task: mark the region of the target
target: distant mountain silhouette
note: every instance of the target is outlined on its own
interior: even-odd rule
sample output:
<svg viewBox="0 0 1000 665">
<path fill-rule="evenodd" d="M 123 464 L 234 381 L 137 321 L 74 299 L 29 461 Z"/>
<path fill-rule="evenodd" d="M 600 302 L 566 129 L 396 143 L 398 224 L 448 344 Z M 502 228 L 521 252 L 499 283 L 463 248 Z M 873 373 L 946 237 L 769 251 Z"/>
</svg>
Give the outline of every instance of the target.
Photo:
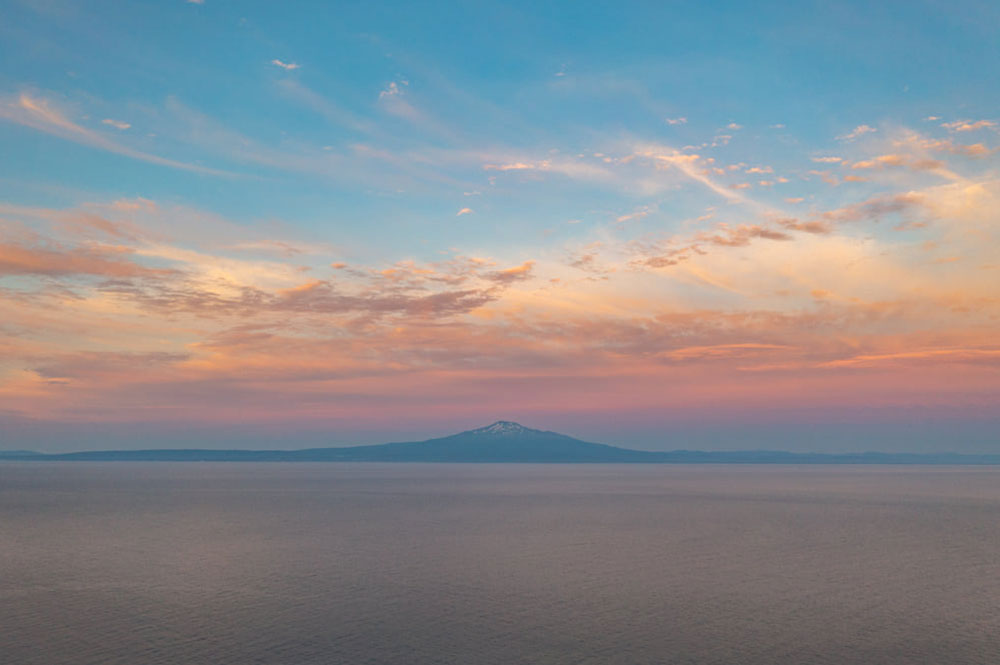
<svg viewBox="0 0 1000 665">
<path fill-rule="evenodd" d="M 554 432 L 531 429 L 510 421 L 497 421 L 491 425 L 440 438 L 417 442 L 408 442 L 346 448 L 304 450 L 300 452 L 326 458 L 359 461 L 498 462 L 655 462 L 657 454 L 586 442 Z"/>
<path fill-rule="evenodd" d="M 679 450 L 664 452 L 642 451 L 583 441 L 554 432 L 532 429 L 510 421 L 498 421 L 490 425 L 445 437 L 416 442 L 402 442 L 363 446 L 281 450 L 158 449 L 152 450 L 118 450 L 47 454 L 20 451 L 0 454 L 0 460 L 103 461 L 243 461 L 362 462 L 565 463 L 675 463 L 787 464 L 1000 464 L 1000 455 L 859 453 L 841 454 L 797 453 L 764 450 L 714 452 Z"/>
</svg>

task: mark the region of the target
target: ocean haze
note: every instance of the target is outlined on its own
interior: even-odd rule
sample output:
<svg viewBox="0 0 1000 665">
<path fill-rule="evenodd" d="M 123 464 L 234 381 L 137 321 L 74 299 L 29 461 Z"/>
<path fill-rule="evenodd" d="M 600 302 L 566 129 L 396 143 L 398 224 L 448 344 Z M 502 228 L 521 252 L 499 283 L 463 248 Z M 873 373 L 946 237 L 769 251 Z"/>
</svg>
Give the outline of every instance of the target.
<svg viewBox="0 0 1000 665">
<path fill-rule="evenodd" d="M 990 468 L 951 467 L 382 464 L 228 464 L 8 462 L 0 466 L 0 650 L 11 663 L 535 663 L 996 663 L 1000 657 L 1000 533 L 1000 471 Z"/>
</svg>

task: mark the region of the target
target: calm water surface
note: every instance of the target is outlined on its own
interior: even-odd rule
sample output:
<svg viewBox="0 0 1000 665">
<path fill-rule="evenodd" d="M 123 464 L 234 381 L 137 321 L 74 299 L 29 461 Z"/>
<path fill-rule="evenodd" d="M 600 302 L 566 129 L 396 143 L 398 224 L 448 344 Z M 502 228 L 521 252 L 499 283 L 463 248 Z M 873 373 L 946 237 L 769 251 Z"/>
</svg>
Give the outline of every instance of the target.
<svg viewBox="0 0 1000 665">
<path fill-rule="evenodd" d="M 0 467 L 0 662 L 5 664 L 116 663 L 463 663 L 1000 663 L 1000 470 L 987 468 L 542 465 L 3 463 Z"/>
</svg>

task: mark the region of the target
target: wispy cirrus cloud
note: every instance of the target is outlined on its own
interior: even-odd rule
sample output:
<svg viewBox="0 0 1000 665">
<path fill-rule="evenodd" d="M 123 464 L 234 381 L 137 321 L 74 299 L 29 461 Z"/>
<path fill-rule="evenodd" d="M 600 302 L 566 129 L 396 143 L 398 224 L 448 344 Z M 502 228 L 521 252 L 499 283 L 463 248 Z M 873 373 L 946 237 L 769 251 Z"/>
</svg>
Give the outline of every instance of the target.
<svg viewBox="0 0 1000 665">
<path fill-rule="evenodd" d="M 233 175 L 220 170 L 174 160 L 138 150 L 129 147 L 72 121 L 46 99 L 21 92 L 19 95 L 0 98 L 0 119 L 21 125 L 77 143 L 134 159 L 172 168 L 213 175 Z"/>
<path fill-rule="evenodd" d="M 365 118 L 347 109 L 342 105 L 306 86 L 296 79 L 290 77 L 279 80 L 277 84 L 282 93 L 292 100 L 317 113 L 335 125 L 348 127 L 354 130 L 370 135 L 379 133 L 377 126 L 371 119 Z"/>
<path fill-rule="evenodd" d="M 649 160 L 659 168 L 664 169 L 674 169 L 690 179 L 703 185 L 720 196 L 731 201 L 746 201 L 745 197 L 726 187 L 716 182 L 706 174 L 704 169 L 699 166 L 700 156 L 696 154 L 686 153 L 660 145 L 653 144 L 636 147 L 633 154 Z"/>
</svg>

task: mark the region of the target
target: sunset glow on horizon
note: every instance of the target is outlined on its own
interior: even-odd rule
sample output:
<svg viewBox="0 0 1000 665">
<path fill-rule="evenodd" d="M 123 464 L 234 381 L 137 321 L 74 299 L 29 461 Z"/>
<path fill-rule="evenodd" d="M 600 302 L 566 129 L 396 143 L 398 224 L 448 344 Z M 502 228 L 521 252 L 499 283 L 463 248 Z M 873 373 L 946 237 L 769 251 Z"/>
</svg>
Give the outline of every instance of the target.
<svg viewBox="0 0 1000 665">
<path fill-rule="evenodd" d="M 224 447 L 287 448 L 427 438 L 506 419 L 595 441 L 649 448 L 1000 452 L 1000 112 L 998 7 L 990 3 L 828 3 L 774 4 L 550 5 L 394 6 L 202 2 L 110 3 L 99 17 L 89 3 L 7 3 L 0 33 L 0 448 Z"/>
</svg>

